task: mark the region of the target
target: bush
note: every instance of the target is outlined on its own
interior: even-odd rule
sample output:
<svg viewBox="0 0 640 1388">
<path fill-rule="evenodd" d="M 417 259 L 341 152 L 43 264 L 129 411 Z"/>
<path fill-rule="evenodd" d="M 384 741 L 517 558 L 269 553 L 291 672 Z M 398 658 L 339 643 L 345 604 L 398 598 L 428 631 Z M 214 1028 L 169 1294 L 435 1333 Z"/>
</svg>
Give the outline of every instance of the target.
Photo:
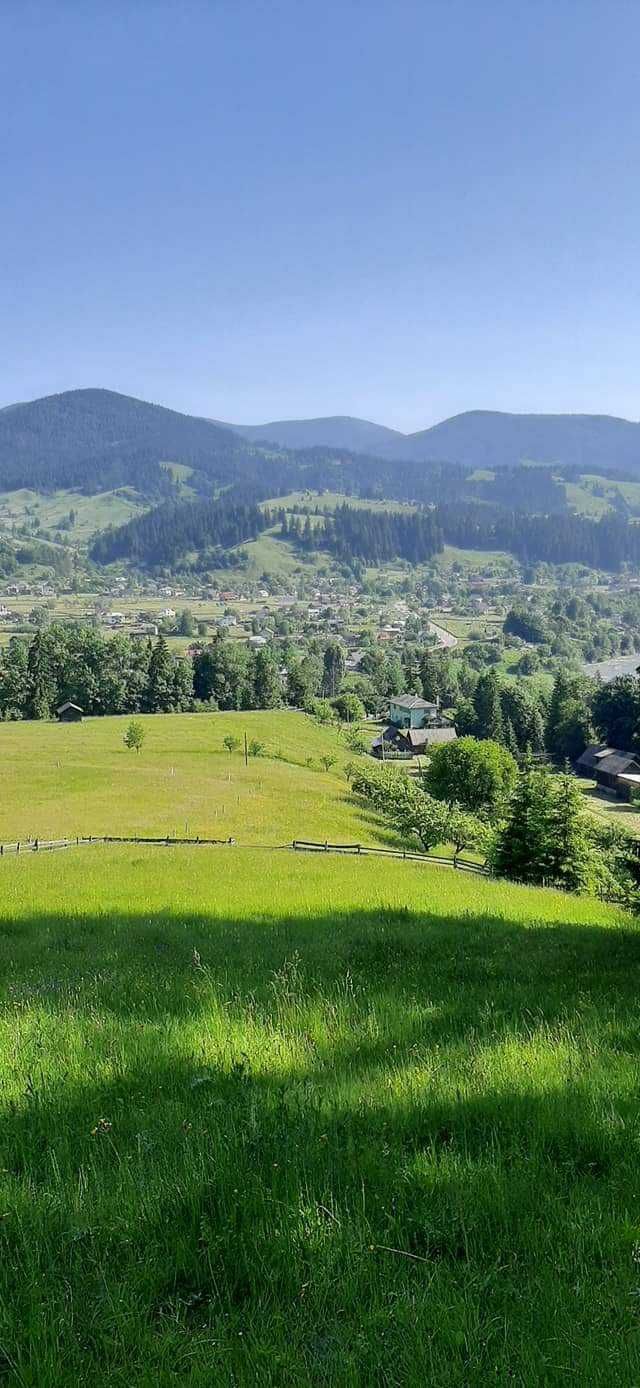
<svg viewBox="0 0 640 1388">
<path fill-rule="evenodd" d="M 365 708 L 358 696 L 353 693 L 343 693 L 331 700 L 331 705 L 342 722 L 357 723 L 363 720 L 365 716 Z"/>
</svg>

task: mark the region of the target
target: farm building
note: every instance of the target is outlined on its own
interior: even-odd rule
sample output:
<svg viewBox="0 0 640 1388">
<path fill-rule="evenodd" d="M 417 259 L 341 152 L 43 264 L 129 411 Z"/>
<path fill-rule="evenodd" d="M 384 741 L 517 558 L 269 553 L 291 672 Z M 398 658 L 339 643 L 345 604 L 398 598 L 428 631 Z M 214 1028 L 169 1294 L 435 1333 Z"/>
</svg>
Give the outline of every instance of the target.
<svg viewBox="0 0 640 1388">
<path fill-rule="evenodd" d="M 71 701 L 67 701 L 57 708 L 57 714 L 58 720 L 62 722 L 80 722 L 83 718 L 83 709 Z"/>
<path fill-rule="evenodd" d="M 576 763 L 576 768 L 581 774 L 593 777 L 600 788 L 623 800 L 629 800 L 633 791 L 640 789 L 640 754 L 620 750 L 603 745 L 592 745 L 586 749 Z"/>
<path fill-rule="evenodd" d="M 381 736 L 374 741 L 371 748 L 372 755 L 381 759 L 383 755 L 383 741 L 385 754 L 390 749 L 392 755 L 399 753 L 407 757 L 424 755 L 430 747 L 456 740 L 456 732 L 452 725 L 401 729 L 390 723 L 384 730 Z"/>
</svg>

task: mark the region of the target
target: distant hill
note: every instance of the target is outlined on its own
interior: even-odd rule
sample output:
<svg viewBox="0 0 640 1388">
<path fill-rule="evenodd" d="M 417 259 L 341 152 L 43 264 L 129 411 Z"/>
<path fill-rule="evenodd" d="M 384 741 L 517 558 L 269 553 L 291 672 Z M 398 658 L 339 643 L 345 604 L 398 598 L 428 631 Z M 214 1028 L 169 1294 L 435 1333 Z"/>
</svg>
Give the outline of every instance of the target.
<svg viewBox="0 0 640 1388">
<path fill-rule="evenodd" d="M 282 421 L 250 426 L 228 426 L 247 439 L 275 442 L 285 447 L 313 447 L 322 445 L 366 452 L 388 460 L 405 461 L 448 461 L 474 468 L 511 466 L 526 461 L 573 467 L 586 471 L 625 469 L 640 477 L 640 424 L 611 416 L 577 415 L 510 414 L 492 411 L 469 411 L 450 418 L 422 431 L 407 435 L 364 420 L 340 416 L 315 419 Z"/>
<path fill-rule="evenodd" d="M 445 458 L 463 465 L 482 468 L 507 466 L 526 461 L 579 468 L 585 472 L 626 468 L 640 476 L 640 424 L 611 416 L 567 414 L 512 414 L 489 411 L 471 411 L 453 417 L 423 431 L 407 436 L 403 442 L 406 457 L 416 460 L 431 458 Z"/>
<path fill-rule="evenodd" d="M 173 460 L 190 466 L 219 481 L 229 480 L 249 450 L 237 436 L 205 419 L 195 418 L 105 389 L 75 390 L 8 407 L 0 412 L 0 489 L 7 490 L 25 486 L 38 490 L 77 488 L 90 491 L 128 485 L 152 496 L 170 485 L 168 474 L 159 465 Z"/>
<path fill-rule="evenodd" d="M 405 436 L 398 431 L 364 420 L 348 416 L 333 416 L 329 417 L 304 420 L 277 421 L 259 425 L 240 426 L 224 425 L 246 439 L 259 443 L 274 443 L 281 447 L 292 449 L 305 449 L 321 446 L 368 454 L 383 458 L 401 458 L 408 455 L 403 450 Z"/>
<path fill-rule="evenodd" d="M 524 461 L 597 473 L 619 471 L 640 479 L 640 424 L 607 416 L 575 415 L 519 415 L 485 411 L 468 411 L 410 436 L 351 416 L 275 422 L 247 427 L 225 425 L 103 389 L 81 389 L 10 406 L 0 410 L 0 492 L 26 487 L 43 492 L 77 489 L 89 494 L 125 486 L 134 488 L 142 497 L 157 501 L 175 492 L 171 474 L 162 464 L 178 463 L 189 467 L 191 489 L 210 495 L 213 487 L 249 482 L 270 494 L 298 485 L 413 500 L 435 500 L 429 465 L 442 495 L 442 486 L 458 487 L 455 470 L 513 467 Z"/>
</svg>

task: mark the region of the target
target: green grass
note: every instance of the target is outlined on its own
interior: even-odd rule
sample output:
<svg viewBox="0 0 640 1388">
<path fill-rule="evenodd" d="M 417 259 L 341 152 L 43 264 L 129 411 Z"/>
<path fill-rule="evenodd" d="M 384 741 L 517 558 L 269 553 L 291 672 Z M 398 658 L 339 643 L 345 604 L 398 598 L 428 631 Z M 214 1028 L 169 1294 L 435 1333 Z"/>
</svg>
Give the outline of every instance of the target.
<svg viewBox="0 0 640 1388">
<path fill-rule="evenodd" d="M 479 633 L 485 638 L 490 638 L 502 632 L 504 618 L 502 614 L 494 613 L 482 613 L 466 616 L 439 612 L 435 610 L 430 613 L 431 620 L 445 628 L 458 638 L 461 648 L 468 643 L 472 633 Z"/>
<path fill-rule="evenodd" d="M 233 569 L 211 569 L 212 577 L 220 584 L 228 584 L 232 589 L 236 583 L 256 582 L 264 574 L 285 579 L 304 573 L 309 574 L 323 570 L 329 571 L 330 559 L 327 553 L 303 553 L 287 541 L 279 538 L 279 526 L 263 532 L 256 540 L 243 543 L 235 548 L 248 556 L 248 562 L 235 576 Z"/>
<path fill-rule="evenodd" d="M 475 880 L 437 868 L 223 849 L 121 850 L 96 848 L 2 862 L 0 920 L 0 1355 L 4 1382 L 24 1388 L 73 1388 L 77 1385 L 322 1385 L 475 1388 L 487 1385 L 636 1385 L 640 1379 L 637 1304 L 640 1274 L 637 975 L 640 935 L 635 923 L 600 903 Z"/>
<path fill-rule="evenodd" d="M 122 524 L 145 508 L 143 503 L 133 490 L 127 488 L 88 496 L 71 491 L 59 491 L 46 496 L 26 489 L 2 494 L 0 498 L 0 530 L 11 530 L 13 524 L 20 524 L 32 517 L 39 519 L 43 533 L 55 529 L 61 520 L 67 517 L 72 508 L 77 515 L 73 527 L 65 532 L 72 544 L 87 542 L 93 534 L 109 526 Z"/>
<path fill-rule="evenodd" d="M 602 475 L 592 474 L 583 474 L 577 483 L 565 483 L 567 499 L 571 508 L 583 515 L 598 518 L 610 511 L 617 496 L 622 496 L 633 509 L 640 509 L 640 483 L 618 481 Z M 594 483 L 603 494 L 598 496 L 592 489 Z"/>
<path fill-rule="evenodd" d="M 640 808 L 636 805 L 622 801 L 607 795 L 599 789 L 595 781 L 581 779 L 580 784 L 588 807 L 598 818 L 606 820 L 616 828 L 623 829 L 635 835 L 640 837 Z"/>
<path fill-rule="evenodd" d="M 391 841 L 378 819 L 353 804 L 341 769 L 351 755 L 334 728 L 323 728 L 303 714 L 276 711 L 259 713 L 148 716 L 140 718 L 147 734 L 141 754 L 130 752 L 122 744 L 129 718 L 95 718 L 76 725 L 49 723 L 0 724 L 0 751 L 3 793 L 0 802 L 0 840 L 92 834 L 181 834 L 237 838 L 245 842 L 279 843 L 302 837 L 357 842 Z M 247 768 L 240 752 L 229 754 L 222 744 L 227 734 L 242 737 L 262 741 L 268 756 L 250 759 Z M 320 768 L 320 756 L 335 757 L 335 764 L 328 772 Z"/>
<path fill-rule="evenodd" d="M 456 565 L 476 573 L 482 572 L 490 565 L 514 569 L 518 567 L 516 560 L 506 552 L 502 551 L 471 550 L 449 545 L 445 545 L 441 554 L 437 555 L 434 561 L 440 568 L 449 568 Z"/>
<path fill-rule="evenodd" d="M 346 505 L 354 509 L 381 510 L 396 513 L 414 513 L 417 507 L 409 503 L 384 499 L 380 500 L 358 497 L 336 492 L 297 491 L 260 503 L 263 509 L 282 509 L 295 513 L 301 513 L 300 508 L 307 506 L 332 513 L 340 506 Z"/>
</svg>

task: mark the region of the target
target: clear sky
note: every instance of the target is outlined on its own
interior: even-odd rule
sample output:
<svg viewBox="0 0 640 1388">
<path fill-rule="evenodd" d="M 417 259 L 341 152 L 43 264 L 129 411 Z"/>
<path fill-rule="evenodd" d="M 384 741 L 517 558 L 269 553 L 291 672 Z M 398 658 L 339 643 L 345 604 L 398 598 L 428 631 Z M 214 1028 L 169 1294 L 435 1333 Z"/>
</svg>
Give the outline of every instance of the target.
<svg viewBox="0 0 640 1388">
<path fill-rule="evenodd" d="M 85 385 L 100 385 L 234 423 L 346 412 L 412 431 L 467 408 L 640 414 L 640 2 L 633 0 L 275 0 L 126 0 L 1 0 L 0 19 L 0 404 Z"/>
</svg>

